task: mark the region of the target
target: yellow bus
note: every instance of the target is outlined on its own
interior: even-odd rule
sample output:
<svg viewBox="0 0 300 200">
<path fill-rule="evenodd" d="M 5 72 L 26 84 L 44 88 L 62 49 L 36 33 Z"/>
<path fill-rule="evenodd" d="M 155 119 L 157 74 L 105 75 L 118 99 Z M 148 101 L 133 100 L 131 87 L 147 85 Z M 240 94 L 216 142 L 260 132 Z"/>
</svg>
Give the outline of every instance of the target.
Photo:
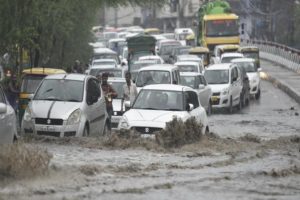
<svg viewBox="0 0 300 200">
<path fill-rule="evenodd" d="M 160 34 L 160 29 L 156 28 L 148 28 L 144 30 L 144 33 L 147 35 L 156 35 Z"/>
<path fill-rule="evenodd" d="M 202 33 L 201 42 L 202 46 L 207 47 L 208 47 L 210 51 L 213 51 L 215 46 L 217 45 L 224 44 L 240 44 L 239 25 L 238 21 L 239 17 L 235 14 L 230 13 L 232 14 L 216 14 L 204 15 L 203 22 L 202 21 L 203 25 L 202 24 L 203 29 Z"/>
</svg>

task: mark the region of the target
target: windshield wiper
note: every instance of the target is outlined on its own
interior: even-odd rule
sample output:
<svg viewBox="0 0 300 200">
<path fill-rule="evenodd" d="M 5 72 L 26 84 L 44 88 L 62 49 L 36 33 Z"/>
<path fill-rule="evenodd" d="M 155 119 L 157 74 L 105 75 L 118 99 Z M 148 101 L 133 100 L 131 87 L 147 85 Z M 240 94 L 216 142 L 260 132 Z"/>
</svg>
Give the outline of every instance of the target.
<svg viewBox="0 0 300 200">
<path fill-rule="evenodd" d="M 73 102 L 82 102 L 80 100 L 74 99 L 69 99 L 64 101 Z"/>
<path fill-rule="evenodd" d="M 141 109 L 154 110 L 159 110 L 155 108 L 147 107 L 149 108 L 139 108 Z"/>
<path fill-rule="evenodd" d="M 35 100 L 42 100 L 55 101 L 62 101 L 64 100 L 53 97 L 48 97 L 50 98 L 38 99 Z"/>
<path fill-rule="evenodd" d="M 181 109 L 173 108 L 167 108 L 169 109 L 165 109 L 163 110 L 174 111 L 183 111 Z"/>
</svg>

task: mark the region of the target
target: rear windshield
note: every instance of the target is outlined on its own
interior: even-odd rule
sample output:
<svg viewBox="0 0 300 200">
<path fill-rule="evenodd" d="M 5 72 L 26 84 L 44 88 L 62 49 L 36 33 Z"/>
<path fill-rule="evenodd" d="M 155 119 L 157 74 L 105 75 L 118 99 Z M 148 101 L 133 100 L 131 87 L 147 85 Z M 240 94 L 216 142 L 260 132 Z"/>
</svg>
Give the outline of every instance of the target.
<svg viewBox="0 0 300 200">
<path fill-rule="evenodd" d="M 27 93 L 31 94 L 35 93 L 36 90 L 40 83 L 46 75 L 25 75 L 23 78 L 21 88 L 21 93 Z"/>
</svg>

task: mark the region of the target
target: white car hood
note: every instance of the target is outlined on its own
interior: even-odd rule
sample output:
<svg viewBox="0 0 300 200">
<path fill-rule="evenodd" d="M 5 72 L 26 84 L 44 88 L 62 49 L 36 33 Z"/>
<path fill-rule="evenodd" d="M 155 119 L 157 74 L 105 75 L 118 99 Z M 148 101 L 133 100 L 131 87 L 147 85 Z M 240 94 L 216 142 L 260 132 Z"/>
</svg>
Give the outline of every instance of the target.
<svg viewBox="0 0 300 200">
<path fill-rule="evenodd" d="M 33 100 L 35 101 L 32 101 L 30 106 L 33 118 L 48 118 L 48 114 L 50 114 L 50 118 L 67 120 L 70 114 L 81 106 L 81 102 L 74 102 L 54 101 L 35 100 Z"/>
<path fill-rule="evenodd" d="M 229 88 L 229 84 L 210 84 L 212 85 L 208 85 L 210 86 L 213 93 L 222 92 L 225 88 Z"/>
<path fill-rule="evenodd" d="M 247 75 L 249 79 L 249 81 L 256 80 L 260 79 L 259 78 L 259 74 L 257 72 L 249 73 L 248 71 Z"/>
<path fill-rule="evenodd" d="M 174 118 L 172 117 L 175 116 L 184 120 L 188 117 L 186 112 L 184 111 L 172 111 L 152 110 L 132 109 L 128 111 L 123 115 L 123 116 L 127 119 L 131 127 L 137 125 L 142 126 L 150 126 L 148 127 L 154 126 L 158 126 L 162 128 L 166 127 L 165 126 L 165 123 L 170 121 Z"/>
</svg>

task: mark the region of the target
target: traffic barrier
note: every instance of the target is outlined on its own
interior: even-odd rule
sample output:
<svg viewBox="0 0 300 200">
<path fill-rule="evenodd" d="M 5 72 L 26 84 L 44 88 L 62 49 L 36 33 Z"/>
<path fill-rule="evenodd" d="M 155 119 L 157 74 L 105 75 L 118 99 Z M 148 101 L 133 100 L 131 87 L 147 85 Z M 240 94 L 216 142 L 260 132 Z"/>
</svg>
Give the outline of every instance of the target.
<svg viewBox="0 0 300 200">
<path fill-rule="evenodd" d="M 260 50 L 260 57 L 264 59 L 272 61 L 284 66 L 300 74 L 300 50 L 295 49 L 284 45 L 273 42 L 256 40 L 242 40 L 242 44 L 245 45 L 252 45 L 257 46 Z"/>
</svg>

